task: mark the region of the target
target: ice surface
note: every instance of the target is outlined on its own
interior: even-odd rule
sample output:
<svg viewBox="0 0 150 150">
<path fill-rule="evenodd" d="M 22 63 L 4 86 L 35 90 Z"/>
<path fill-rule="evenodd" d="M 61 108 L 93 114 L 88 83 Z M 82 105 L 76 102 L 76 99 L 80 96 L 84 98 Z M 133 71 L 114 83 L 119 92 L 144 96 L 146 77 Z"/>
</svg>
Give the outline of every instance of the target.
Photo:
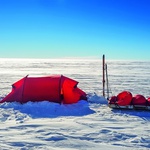
<svg viewBox="0 0 150 150">
<path fill-rule="evenodd" d="M 32 76 L 43 76 L 53 74 L 62 74 L 79 81 L 78 87 L 84 90 L 88 95 L 88 102 L 81 100 L 77 104 L 69 105 L 62 105 L 55 103 L 45 102 L 47 101 L 35 103 L 29 102 L 23 105 L 15 102 L 13 103 L 6 103 L 0 104 L 0 149 L 9 150 L 11 149 L 16 150 L 29 150 L 27 149 L 36 150 L 81 150 L 113 150 L 111 149 L 120 150 L 146 150 L 150 149 L 150 111 L 118 110 L 110 109 L 107 105 L 107 100 L 102 97 L 102 72 L 101 59 L 0 59 L 0 100 L 11 91 L 11 84 L 28 74 Z M 124 90 L 128 90 L 135 94 L 142 94 L 146 97 L 150 96 L 150 91 L 149 87 L 150 83 L 150 62 L 148 61 L 143 62 L 133 61 L 107 61 L 109 78 L 109 84 L 113 95 Z"/>
</svg>

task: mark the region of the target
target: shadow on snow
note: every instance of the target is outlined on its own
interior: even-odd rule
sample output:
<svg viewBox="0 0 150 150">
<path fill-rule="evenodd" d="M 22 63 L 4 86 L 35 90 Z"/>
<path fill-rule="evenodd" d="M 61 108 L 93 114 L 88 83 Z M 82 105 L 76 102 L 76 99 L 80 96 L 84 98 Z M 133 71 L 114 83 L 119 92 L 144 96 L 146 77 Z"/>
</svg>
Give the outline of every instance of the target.
<svg viewBox="0 0 150 150">
<path fill-rule="evenodd" d="M 112 109 L 112 112 L 117 114 L 126 115 L 139 117 L 145 120 L 150 120 L 150 111 L 146 110 L 135 110 L 121 109 Z"/>
</svg>

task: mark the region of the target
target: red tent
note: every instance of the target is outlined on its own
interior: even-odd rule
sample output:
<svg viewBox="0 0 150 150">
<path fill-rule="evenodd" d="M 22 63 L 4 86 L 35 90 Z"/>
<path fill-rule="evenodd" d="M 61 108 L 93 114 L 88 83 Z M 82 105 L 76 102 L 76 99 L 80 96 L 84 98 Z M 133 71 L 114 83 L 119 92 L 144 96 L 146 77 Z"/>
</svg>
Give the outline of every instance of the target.
<svg viewBox="0 0 150 150">
<path fill-rule="evenodd" d="M 53 76 L 39 77 L 29 77 L 27 76 L 18 81 L 12 85 L 12 90 L 0 103 L 7 102 L 12 102 L 16 101 L 21 103 L 25 103 L 29 101 L 35 102 L 36 101 L 44 101 L 46 100 L 52 102 L 63 103 L 68 104 L 75 103 L 82 99 L 86 99 L 86 93 L 77 87 L 78 82 L 74 80 L 69 78 L 62 75 L 51 75 Z"/>
</svg>

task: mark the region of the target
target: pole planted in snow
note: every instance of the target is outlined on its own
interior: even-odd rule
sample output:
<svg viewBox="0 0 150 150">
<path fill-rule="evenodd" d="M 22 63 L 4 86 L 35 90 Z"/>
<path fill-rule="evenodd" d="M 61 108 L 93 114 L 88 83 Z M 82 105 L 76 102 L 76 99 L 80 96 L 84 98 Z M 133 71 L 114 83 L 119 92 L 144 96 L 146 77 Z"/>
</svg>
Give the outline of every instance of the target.
<svg viewBox="0 0 150 150">
<path fill-rule="evenodd" d="M 107 64 L 105 65 L 106 75 L 106 81 L 107 89 L 106 87 L 107 91 L 107 101 L 109 98 L 109 89 L 108 76 L 107 68 Z"/>
<path fill-rule="evenodd" d="M 102 71 L 103 77 L 102 81 L 103 87 L 103 97 L 105 97 L 105 55 L 103 55 L 102 60 Z"/>
</svg>

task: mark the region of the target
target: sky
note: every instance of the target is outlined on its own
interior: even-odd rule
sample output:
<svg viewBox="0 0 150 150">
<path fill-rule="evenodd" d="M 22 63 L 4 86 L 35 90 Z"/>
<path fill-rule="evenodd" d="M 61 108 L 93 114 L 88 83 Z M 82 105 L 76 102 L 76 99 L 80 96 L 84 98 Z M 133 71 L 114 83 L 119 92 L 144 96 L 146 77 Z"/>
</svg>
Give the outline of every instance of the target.
<svg viewBox="0 0 150 150">
<path fill-rule="evenodd" d="M 79 57 L 101 57 L 104 53 L 108 59 L 117 59 L 146 60 L 150 60 L 150 0 L 0 0 L 0 58 L 56 58 Z"/>
</svg>

